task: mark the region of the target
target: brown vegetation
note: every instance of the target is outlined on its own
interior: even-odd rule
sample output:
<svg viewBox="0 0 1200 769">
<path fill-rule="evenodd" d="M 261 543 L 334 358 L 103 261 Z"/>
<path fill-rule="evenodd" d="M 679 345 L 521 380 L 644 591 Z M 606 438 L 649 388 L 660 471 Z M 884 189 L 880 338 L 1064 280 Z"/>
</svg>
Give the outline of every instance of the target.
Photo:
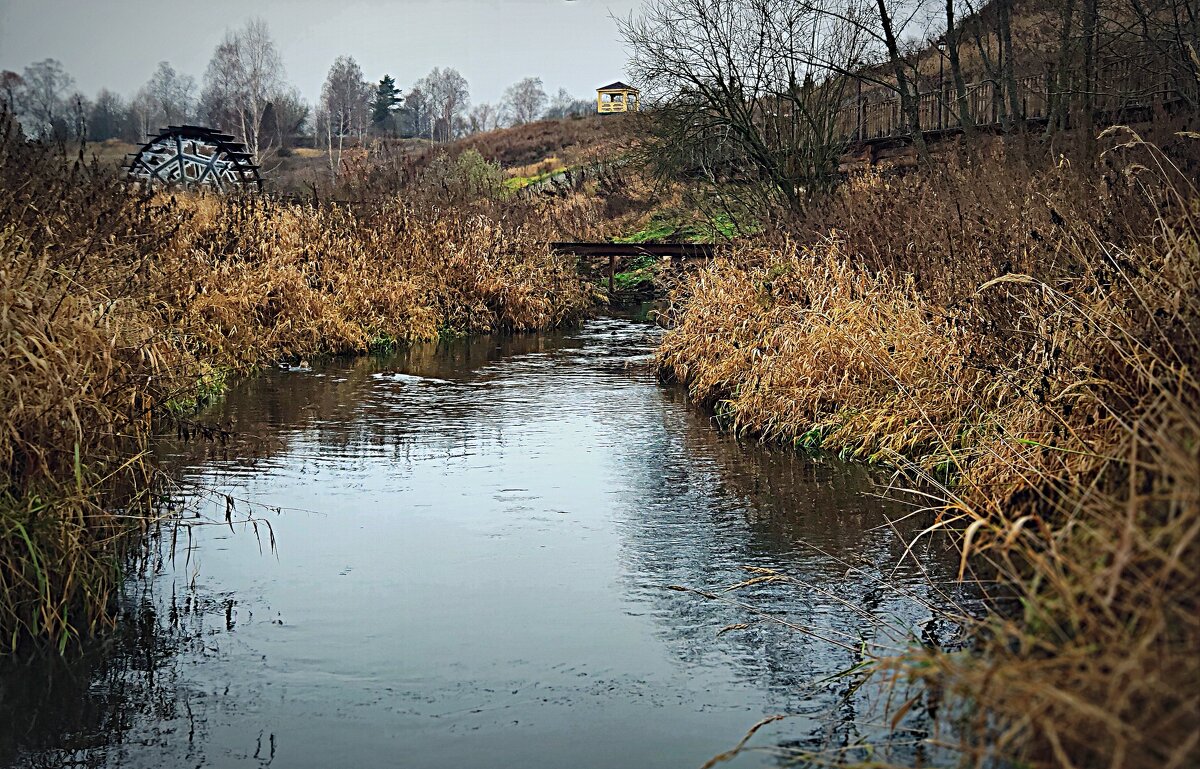
<svg viewBox="0 0 1200 769">
<path fill-rule="evenodd" d="M 367 350 L 375 345 L 456 333 L 544 328 L 570 321 L 585 310 L 589 298 L 571 263 L 549 252 L 550 211 L 533 208 L 509 219 L 501 203 L 485 200 L 470 208 L 445 207 L 418 195 L 390 199 L 363 211 L 282 204 L 263 198 L 229 199 L 135 193 L 117 173 L 65 157 L 57 150 L 26 142 L 8 120 L 0 120 L 0 434 L 0 650 L 11 649 L 32 635 L 65 646 L 108 619 L 109 601 L 121 575 L 124 533 L 152 523 L 151 473 L 141 453 L 150 435 L 227 371 L 292 356 Z"/>
<path fill-rule="evenodd" d="M 696 398 L 715 407 L 735 429 L 894 465 L 923 494 L 933 494 L 939 525 L 959 532 L 965 572 L 997 580 L 995 613 L 976 626 L 977 656 L 915 650 L 910 657 L 877 660 L 877 674 L 897 680 L 922 678 L 958 695 L 974 715 L 962 747 L 970 760 L 999 756 L 1045 766 L 1156 767 L 1194 765 L 1200 757 L 1196 726 L 1200 714 L 1197 537 L 1200 532 L 1200 337 L 1200 194 L 1162 152 L 1135 140 L 1111 150 L 1099 173 L 999 156 L 900 178 L 861 177 L 809 214 L 804 239 L 747 247 L 700 273 L 675 295 L 669 318 L 674 326 L 658 354 L 662 371 L 685 381 Z"/>
<path fill-rule="evenodd" d="M 507 169 L 535 164 L 552 155 L 561 157 L 565 165 L 573 165 L 583 160 L 585 155 L 590 159 L 600 150 L 619 143 L 628 122 L 609 117 L 593 116 L 544 120 L 476 134 L 455 142 L 455 147 L 461 150 L 475 149 L 487 160 Z"/>
</svg>

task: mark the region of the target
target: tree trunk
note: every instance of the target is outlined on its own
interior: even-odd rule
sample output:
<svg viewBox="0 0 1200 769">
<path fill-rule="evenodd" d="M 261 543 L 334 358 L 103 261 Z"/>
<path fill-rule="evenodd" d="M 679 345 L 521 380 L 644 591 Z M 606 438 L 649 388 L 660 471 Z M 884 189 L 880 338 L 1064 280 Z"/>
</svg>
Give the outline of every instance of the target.
<svg viewBox="0 0 1200 769">
<path fill-rule="evenodd" d="M 1003 64 L 1002 68 L 1003 88 L 1006 94 L 1008 111 L 1013 126 L 1020 130 L 1024 124 L 1024 115 L 1021 105 L 1015 73 L 1011 23 L 1013 0 L 1000 0 L 998 10 L 999 35 L 1003 54 Z"/>
<path fill-rule="evenodd" d="M 1063 0 L 1062 12 L 1060 17 L 1059 44 L 1058 56 L 1053 91 L 1048 78 L 1047 89 L 1050 106 L 1046 130 L 1048 135 L 1053 135 L 1055 132 L 1065 130 L 1069 104 L 1069 72 L 1071 60 L 1071 42 L 1076 0 Z"/>
<path fill-rule="evenodd" d="M 878 10 L 888 52 L 892 65 L 902 110 L 911 135 L 914 147 L 922 160 L 928 158 L 928 150 L 920 127 L 918 99 L 911 88 L 911 84 L 904 69 L 904 65 L 885 0 L 876 0 Z"/>
<path fill-rule="evenodd" d="M 338 164 L 340 164 L 340 157 L 335 161 L 332 138 L 333 138 L 332 129 L 332 117 L 331 113 L 326 113 L 326 120 L 327 153 L 328 155 L 332 178 L 336 182 Z"/>
<path fill-rule="evenodd" d="M 959 123 L 966 135 L 970 138 L 974 133 L 974 119 L 970 113 L 965 80 L 962 73 L 959 51 L 959 38 L 956 22 L 954 6 L 954 0 L 946 0 L 946 16 L 947 30 L 944 38 L 956 94 L 957 110 Z"/>
<path fill-rule="evenodd" d="M 992 124 L 1003 121 L 1003 113 L 1002 104 L 997 97 L 999 87 L 1002 80 L 998 62 L 993 60 L 993 56 L 989 53 L 990 41 L 990 33 L 979 20 L 981 12 L 968 3 L 969 8 L 976 19 L 970 26 L 975 47 L 986 77 L 981 79 L 981 84 L 985 82 L 991 84 L 991 110 L 988 114 L 975 116 L 977 124 Z"/>
<path fill-rule="evenodd" d="M 1084 0 L 1083 5 L 1082 29 L 1083 45 L 1083 92 L 1080 129 L 1083 134 L 1084 157 L 1090 163 L 1095 153 L 1095 119 L 1097 80 L 1097 64 L 1096 35 L 1098 27 L 1098 0 Z"/>
<path fill-rule="evenodd" d="M 338 138 L 337 167 L 335 174 L 335 179 L 340 173 L 341 162 L 343 154 L 344 141 L 345 131 L 340 129 Z"/>
</svg>

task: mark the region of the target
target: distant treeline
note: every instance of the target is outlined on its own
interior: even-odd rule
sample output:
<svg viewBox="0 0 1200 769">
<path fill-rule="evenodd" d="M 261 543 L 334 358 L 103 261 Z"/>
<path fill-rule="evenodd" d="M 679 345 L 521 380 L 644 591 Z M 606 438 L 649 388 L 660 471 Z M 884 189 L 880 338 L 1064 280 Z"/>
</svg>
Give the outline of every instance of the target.
<svg viewBox="0 0 1200 769">
<path fill-rule="evenodd" d="M 564 117 L 590 111 L 591 100 L 577 99 L 564 89 L 549 97 L 540 78 L 526 77 L 507 89 L 500 104 L 481 103 L 472 106 L 468 82 L 455 68 L 436 68 L 404 90 L 389 73 L 376 82 L 369 82 L 353 56 L 340 56 L 332 63 L 316 105 L 306 102 L 298 88 L 287 79 L 279 52 L 265 21 L 253 18 L 239 30 L 229 31 L 215 49 L 201 81 L 163 61 L 131 99 L 105 87 L 92 98 L 76 89 L 74 79 L 59 61 L 50 58 L 28 65 L 22 72 L 0 71 L 0 109 L 15 115 L 28 136 L 37 138 L 139 141 L 162 126 L 192 122 L 220 128 L 241 138 L 255 157 L 260 159 L 282 148 L 304 145 L 335 147 L 348 139 L 359 140 L 370 135 L 447 141 L 481 131 L 525 123 L 544 117 Z"/>
</svg>

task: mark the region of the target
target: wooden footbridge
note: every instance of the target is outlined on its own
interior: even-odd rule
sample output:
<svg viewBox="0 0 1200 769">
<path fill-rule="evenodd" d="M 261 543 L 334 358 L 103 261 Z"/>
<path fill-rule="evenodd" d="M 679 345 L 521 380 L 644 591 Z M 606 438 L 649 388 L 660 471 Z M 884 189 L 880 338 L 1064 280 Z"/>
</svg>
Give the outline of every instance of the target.
<svg viewBox="0 0 1200 769">
<path fill-rule="evenodd" d="M 648 256 L 670 262 L 674 267 L 681 268 L 690 261 L 710 261 L 721 247 L 719 244 L 703 243 L 669 243 L 663 244 L 595 242 L 552 242 L 549 247 L 556 253 L 574 255 L 582 261 L 586 260 L 592 262 L 607 260 L 607 273 L 608 287 L 610 294 L 614 291 L 618 264 L 618 259 Z"/>
</svg>

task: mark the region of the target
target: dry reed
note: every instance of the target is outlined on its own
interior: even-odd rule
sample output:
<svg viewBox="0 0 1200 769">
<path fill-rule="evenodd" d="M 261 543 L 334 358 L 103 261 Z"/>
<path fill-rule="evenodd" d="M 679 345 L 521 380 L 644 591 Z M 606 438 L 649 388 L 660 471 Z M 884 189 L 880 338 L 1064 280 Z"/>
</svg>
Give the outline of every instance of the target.
<svg viewBox="0 0 1200 769">
<path fill-rule="evenodd" d="M 855 209 L 848 230 L 812 241 L 746 249 L 700 273 L 675 296 L 659 360 L 664 375 L 677 377 L 739 430 L 894 464 L 925 494 L 934 494 L 939 526 L 955 529 L 963 552 L 963 572 L 996 580 L 994 613 L 976 626 L 976 654 L 919 651 L 876 661 L 875 674 L 897 681 L 921 678 L 958 695 L 975 715 L 961 746 L 966 764 L 1004 758 L 1038 766 L 1179 767 L 1200 762 L 1200 623 L 1197 611 L 1200 510 L 1200 194 L 1161 151 L 1127 135 L 1095 175 L 1062 166 L 1034 169 L 999 158 L 897 181 L 868 176 L 841 190 L 832 210 Z"/>
</svg>

